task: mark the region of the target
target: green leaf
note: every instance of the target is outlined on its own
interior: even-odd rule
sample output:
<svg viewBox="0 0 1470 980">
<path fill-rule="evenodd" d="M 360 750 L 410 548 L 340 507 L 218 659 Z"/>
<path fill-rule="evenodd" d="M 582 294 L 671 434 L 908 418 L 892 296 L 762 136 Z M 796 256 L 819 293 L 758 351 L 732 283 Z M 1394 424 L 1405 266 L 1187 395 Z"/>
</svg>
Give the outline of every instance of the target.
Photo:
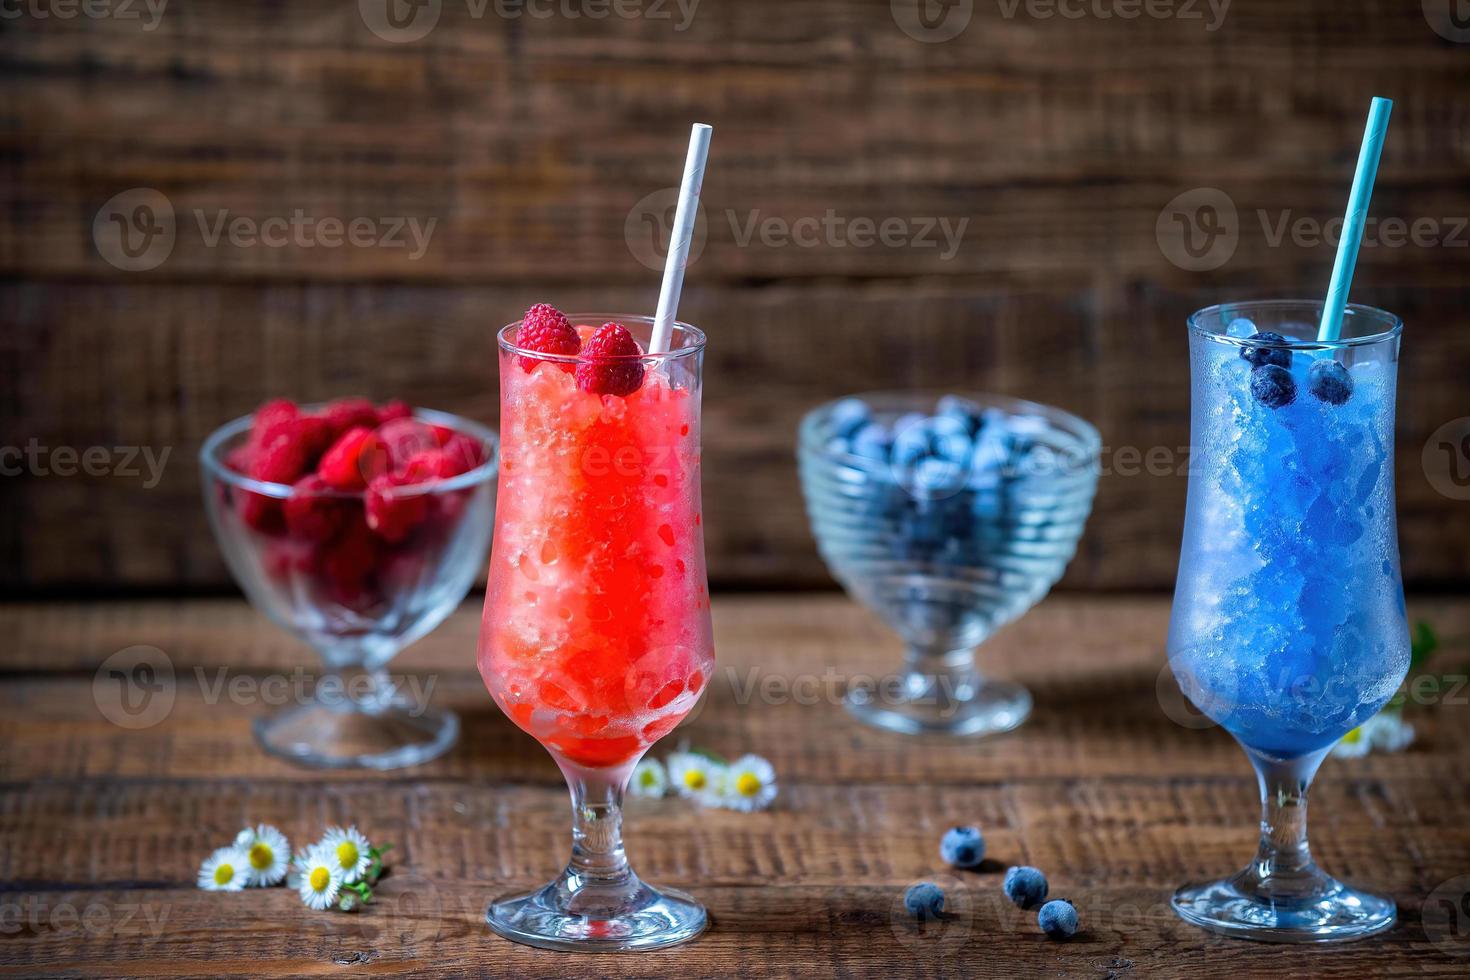
<svg viewBox="0 0 1470 980">
<path fill-rule="evenodd" d="M 1420 620 L 1415 625 L 1411 641 L 1411 672 L 1420 668 L 1434 651 L 1438 649 L 1440 643 L 1436 633 L 1427 621 Z"/>
</svg>

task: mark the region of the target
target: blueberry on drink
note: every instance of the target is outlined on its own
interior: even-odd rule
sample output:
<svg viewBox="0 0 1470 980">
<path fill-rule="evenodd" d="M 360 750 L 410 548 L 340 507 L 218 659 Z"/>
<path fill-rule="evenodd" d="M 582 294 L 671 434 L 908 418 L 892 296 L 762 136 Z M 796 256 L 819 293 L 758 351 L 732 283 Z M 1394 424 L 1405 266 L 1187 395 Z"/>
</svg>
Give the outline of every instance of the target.
<svg viewBox="0 0 1470 980">
<path fill-rule="evenodd" d="M 1242 348 L 1239 356 L 1255 367 L 1266 365 L 1275 365 L 1282 368 L 1290 368 L 1291 352 L 1283 346 L 1265 346 L 1269 345 L 1285 345 L 1289 342 L 1283 335 L 1274 332 L 1266 331 L 1256 333 L 1249 339 L 1263 346 L 1247 346 Z"/>
<path fill-rule="evenodd" d="M 1312 364 L 1308 373 L 1308 388 L 1311 394 L 1319 400 L 1332 405 L 1341 405 L 1348 401 L 1353 391 L 1353 380 L 1347 369 L 1335 360 L 1321 360 Z"/>
<path fill-rule="evenodd" d="M 1250 384 L 1252 395 L 1256 400 L 1272 409 L 1278 409 L 1292 403 L 1296 396 L 1296 383 L 1289 370 L 1274 364 L 1262 364 L 1253 369 Z"/>
</svg>

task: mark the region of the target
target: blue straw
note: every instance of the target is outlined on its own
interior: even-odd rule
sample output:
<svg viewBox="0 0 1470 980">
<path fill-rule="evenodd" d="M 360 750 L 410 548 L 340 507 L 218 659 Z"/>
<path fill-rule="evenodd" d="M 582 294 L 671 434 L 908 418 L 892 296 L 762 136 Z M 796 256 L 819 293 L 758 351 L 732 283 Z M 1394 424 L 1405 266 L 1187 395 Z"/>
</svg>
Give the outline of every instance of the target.
<svg viewBox="0 0 1470 980">
<path fill-rule="evenodd" d="M 1375 97 L 1372 101 L 1345 217 L 1340 241 L 1320 324 L 1318 340 L 1324 342 L 1338 340 L 1374 184 L 1392 107 L 1391 100 Z"/>
</svg>

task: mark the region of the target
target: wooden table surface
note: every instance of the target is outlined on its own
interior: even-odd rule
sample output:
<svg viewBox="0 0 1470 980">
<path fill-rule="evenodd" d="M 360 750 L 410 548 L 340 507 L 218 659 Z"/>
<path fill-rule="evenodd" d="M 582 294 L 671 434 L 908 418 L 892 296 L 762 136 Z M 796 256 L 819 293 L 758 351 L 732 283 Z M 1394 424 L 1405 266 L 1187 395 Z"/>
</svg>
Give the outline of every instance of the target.
<svg viewBox="0 0 1470 980">
<path fill-rule="evenodd" d="M 711 909 L 713 928 L 691 945 L 630 957 L 559 954 L 516 946 L 489 933 L 480 916 L 492 895 L 546 881 L 566 858 L 569 813 L 560 776 L 545 753 L 499 715 L 473 667 L 477 611 L 473 602 L 395 662 L 395 670 L 435 679 L 434 700 L 462 714 L 462 741 L 445 758 L 391 774 L 304 771 L 263 755 L 250 737 L 253 697 L 212 696 L 218 678 L 257 680 L 311 663 L 309 653 L 239 601 L 0 605 L 0 973 L 29 975 L 266 976 L 363 972 L 442 976 L 952 976 L 1017 977 L 1462 976 L 1470 963 L 1470 920 L 1463 913 L 1470 872 L 1470 792 L 1461 763 L 1470 717 L 1460 693 L 1414 715 L 1420 738 L 1407 754 L 1327 761 L 1313 794 L 1313 848 L 1327 870 L 1395 895 L 1402 921 L 1388 936 L 1347 947 L 1287 948 L 1216 938 L 1180 923 L 1166 905 L 1173 885 L 1241 867 L 1256 842 L 1257 794 L 1243 755 L 1223 732 L 1175 723 L 1157 693 L 1168 608 L 1165 599 L 1053 597 L 987 645 L 986 663 L 1033 688 L 1037 711 L 1019 734 L 983 741 L 918 741 L 859 727 L 823 691 L 825 679 L 894 667 L 896 641 L 843 597 L 738 597 L 715 602 L 719 667 L 708 703 L 678 734 L 725 756 L 757 751 L 776 764 L 782 791 L 772 811 L 752 815 L 697 810 L 683 800 L 632 801 L 626 818 L 629 855 L 646 879 L 692 891 Z M 357 915 L 307 912 L 286 888 L 211 895 L 193 888 L 199 859 L 249 822 L 269 822 L 302 841 L 330 823 L 353 823 L 395 845 L 378 904 Z M 140 643 L 165 652 L 178 678 L 172 710 L 152 727 L 125 730 L 102 716 L 92 683 L 109 654 Z M 1001 872 L 1010 863 L 1037 864 L 1079 909 L 1084 931 L 1068 944 L 1052 943 L 1000 895 Z M 900 911 L 904 887 L 937 873 L 957 914 L 938 930 L 916 933 Z M 935 851 L 943 829 L 960 822 L 984 827 L 990 859 L 979 873 L 945 874 Z M 1470 601 L 1411 602 L 1411 611 L 1451 638 L 1470 635 Z M 1464 655 L 1451 648 L 1437 666 L 1464 673 Z M 805 677 L 801 698 L 783 696 L 784 682 Z"/>
</svg>

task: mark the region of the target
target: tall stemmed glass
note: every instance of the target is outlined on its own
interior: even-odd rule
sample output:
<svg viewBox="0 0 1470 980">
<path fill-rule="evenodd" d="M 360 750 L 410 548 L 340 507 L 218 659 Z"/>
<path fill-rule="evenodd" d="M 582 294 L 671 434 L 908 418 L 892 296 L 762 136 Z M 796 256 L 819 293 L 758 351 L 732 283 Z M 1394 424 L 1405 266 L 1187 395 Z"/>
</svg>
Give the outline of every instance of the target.
<svg viewBox="0 0 1470 980">
<path fill-rule="evenodd" d="M 1238 739 L 1258 774 L 1263 803 L 1261 842 L 1255 859 L 1233 878 L 1181 887 L 1172 902 L 1185 920 L 1224 934 L 1277 942 L 1329 942 L 1355 939 L 1390 928 L 1396 916 L 1393 899 L 1350 888 L 1317 869 L 1307 844 L 1307 788 L 1328 750 L 1341 736 L 1373 716 L 1392 696 L 1408 671 L 1409 644 L 1397 548 L 1393 477 L 1394 405 L 1400 322 L 1392 313 L 1349 305 L 1339 341 L 1315 340 L 1323 306 L 1313 301 L 1264 301 L 1206 308 L 1189 319 L 1193 391 L 1191 471 L 1185 529 L 1168 650 L 1175 677 L 1197 705 Z"/>
<path fill-rule="evenodd" d="M 703 334 L 692 326 L 676 324 L 668 351 L 629 360 L 645 369 L 637 389 L 625 394 L 602 393 L 584 383 L 585 359 L 522 350 L 515 345 L 519 322 L 500 331 L 502 459 L 498 507 L 478 661 L 486 686 L 504 712 L 549 751 L 568 781 L 573 807 L 572 859 L 559 877 L 538 891 L 496 900 L 487 911 L 487 923 L 501 936 L 535 946 L 577 950 L 653 949 L 690 939 L 706 927 L 706 911 L 687 896 L 646 886 L 630 868 L 621 840 L 622 798 L 633 767 L 650 746 L 673 729 L 695 704 L 714 667 L 701 522 L 699 423 Z M 652 320 L 637 316 L 573 315 L 570 322 L 585 329 L 615 320 L 648 350 Z"/>
</svg>

